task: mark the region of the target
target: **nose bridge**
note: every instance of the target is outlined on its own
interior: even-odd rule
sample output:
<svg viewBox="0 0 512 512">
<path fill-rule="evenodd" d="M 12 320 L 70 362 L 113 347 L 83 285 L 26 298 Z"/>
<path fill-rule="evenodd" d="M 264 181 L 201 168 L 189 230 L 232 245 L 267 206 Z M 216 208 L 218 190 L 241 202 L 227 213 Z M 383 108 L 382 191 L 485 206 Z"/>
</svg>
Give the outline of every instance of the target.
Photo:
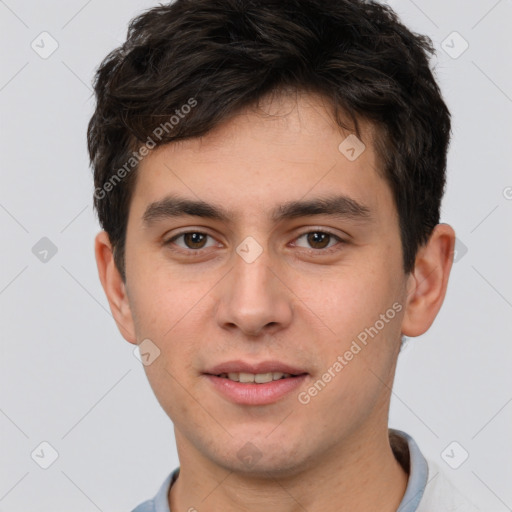
<svg viewBox="0 0 512 512">
<path fill-rule="evenodd" d="M 292 305 L 286 289 L 274 275 L 273 263 L 268 252 L 263 250 L 255 257 L 247 258 L 246 255 L 255 249 L 249 246 L 248 251 L 243 252 L 244 247 L 242 243 L 234 258 L 234 266 L 228 277 L 224 282 L 217 312 L 219 324 L 225 328 L 237 328 L 249 335 L 256 335 L 265 330 L 276 330 L 289 324 L 292 317 Z"/>
<path fill-rule="evenodd" d="M 233 285 L 234 286 L 233 293 L 238 296 L 238 299 L 242 301 L 241 304 L 246 303 L 252 303 L 254 307 L 260 302 L 262 304 L 270 299 L 271 289 L 270 275 L 271 273 L 269 259 L 266 254 L 260 256 L 254 261 L 249 263 L 241 258 L 236 258 L 233 276 L 234 280 Z"/>
</svg>

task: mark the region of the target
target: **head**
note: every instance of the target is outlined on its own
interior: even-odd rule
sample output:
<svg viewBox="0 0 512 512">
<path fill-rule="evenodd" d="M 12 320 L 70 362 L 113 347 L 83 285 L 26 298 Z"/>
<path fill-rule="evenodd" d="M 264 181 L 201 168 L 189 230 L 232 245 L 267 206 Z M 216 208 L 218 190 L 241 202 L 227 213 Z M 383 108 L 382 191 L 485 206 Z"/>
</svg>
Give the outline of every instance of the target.
<svg viewBox="0 0 512 512">
<path fill-rule="evenodd" d="M 261 452 L 261 471 L 293 471 L 353 437 L 385 425 L 391 385 L 402 335 L 416 336 L 428 330 L 444 299 L 455 237 L 450 227 L 439 223 L 451 119 L 428 63 L 433 48 L 426 37 L 410 33 L 388 7 L 370 2 L 347 0 L 178 0 L 171 5 L 155 7 L 131 22 L 126 43 L 105 57 L 94 80 L 97 105 L 88 129 L 88 145 L 94 172 L 96 208 L 103 231 L 95 240 L 99 273 L 115 319 L 124 337 L 133 344 L 148 340 L 159 355 L 145 369 L 156 396 L 175 424 L 177 440 L 198 456 L 232 469 L 257 471 L 245 465 L 239 451 L 249 442 Z M 295 392 L 266 405 L 239 405 L 219 394 L 211 378 L 224 362 L 237 360 L 256 365 L 271 360 L 288 364 L 303 375 Z"/>
</svg>

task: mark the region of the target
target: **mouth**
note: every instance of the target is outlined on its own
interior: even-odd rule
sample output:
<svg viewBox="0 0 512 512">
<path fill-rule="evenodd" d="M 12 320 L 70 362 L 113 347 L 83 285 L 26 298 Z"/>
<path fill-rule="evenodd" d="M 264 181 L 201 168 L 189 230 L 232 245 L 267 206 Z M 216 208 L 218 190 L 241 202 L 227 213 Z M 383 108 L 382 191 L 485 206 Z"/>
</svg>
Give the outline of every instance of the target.
<svg viewBox="0 0 512 512">
<path fill-rule="evenodd" d="M 304 383 L 309 373 L 303 370 L 277 361 L 270 361 L 253 364 L 241 361 L 232 361 L 215 366 L 204 373 L 215 390 L 230 401 L 240 405 L 264 405 L 274 403 L 295 390 Z"/>
<path fill-rule="evenodd" d="M 255 363 L 251 363 L 240 360 L 235 360 L 219 364 L 207 370 L 205 374 L 231 380 L 235 382 L 261 384 L 286 378 L 291 378 L 301 376 L 307 374 L 306 370 L 278 361 L 264 361 Z"/>
<path fill-rule="evenodd" d="M 235 382 L 246 383 L 262 384 L 283 379 L 298 377 L 305 374 L 292 374 L 288 373 L 278 372 L 256 373 L 258 374 L 243 372 L 231 372 L 229 373 L 222 373 L 216 376 L 220 378 L 225 378 Z"/>
</svg>

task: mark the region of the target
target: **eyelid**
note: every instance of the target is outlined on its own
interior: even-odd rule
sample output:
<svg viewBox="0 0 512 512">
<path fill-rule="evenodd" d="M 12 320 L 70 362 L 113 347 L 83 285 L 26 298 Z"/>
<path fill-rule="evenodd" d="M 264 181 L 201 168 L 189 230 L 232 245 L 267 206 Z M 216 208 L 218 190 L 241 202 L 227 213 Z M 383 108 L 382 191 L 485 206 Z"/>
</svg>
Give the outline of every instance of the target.
<svg viewBox="0 0 512 512">
<path fill-rule="evenodd" d="M 339 245 L 347 243 L 346 239 L 330 230 L 329 228 L 321 227 L 308 226 L 306 230 L 300 232 L 295 236 L 291 242 L 292 246 L 297 247 L 303 251 L 309 252 L 318 255 L 328 253 L 337 250 Z M 336 239 L 337 243 L 329 247 L 318 249 L 297 246 L 295 242 L 299 239 L 311 233 L 321 233 L 326 234 Z M 182 228 L 184 230 L 174 234 L 169 238 L 164 238 L 163 245 L 171 245 L 178 238 L 187 234 L 195 233 L 204 235 L 211 238 L 218 244 L 223 244 L 216 239 L 206 228 L 192 229 L 188 228 Z M 214 245 L 207 247 L 196 249 L 185 248 L 176 245 L 176 251 L 197 254 L 214 247 Z"/>
<path fill-rule="evenodd" d="M 308 252 L 313 253 L 317 255 L 324 254 L 337 250 L 339 245 L 347 243 L 345 239 L 339 235 L 326 228 L 319 228 L 311 227 L 294 237 L 293 242 L 293 246 L 298 247 L 302 250 Z M 312 233 L 320 233 L 328 235 L 333 238 L 336 239 L 337 243 L 331 246 L 324 248 L 319 249 L 302 247 L 297 246 L 295 242 L 300 238 L 307 235 Z"/>
<path fill-rule="evenodd" d="M 173 234 L 169 237 L 165 236 L 163 238 L 162 244 L 165 246 L 174 244 L 176 249 L 173 250 L 184 252 L 192 253 L 199 253 L 205 250 L 211 249 L 213 246 L 206 247 L 197 249 L 193 249 L 181 247 L 175 244 L 174 243 L 176 239 L 182 236 L 193 233 L 197 234 L 201 234 L 206 236 L 213 240 L 218 244 L 222 244 L 217 239 L 217 238 L 210 233 L 204 228 L 196 229 L 184 228 L 183 231 L 178 232 Z"/>
</svg>

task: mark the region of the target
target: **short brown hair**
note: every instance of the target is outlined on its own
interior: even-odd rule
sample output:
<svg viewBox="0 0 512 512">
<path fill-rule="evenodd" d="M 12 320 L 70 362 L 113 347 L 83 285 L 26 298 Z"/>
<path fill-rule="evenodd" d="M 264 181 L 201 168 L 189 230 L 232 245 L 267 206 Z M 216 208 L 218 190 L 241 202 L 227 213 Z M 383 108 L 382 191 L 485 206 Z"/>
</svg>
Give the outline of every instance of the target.
<svg viewBox="0 0 512 512">
<path fill-rule="evenodd" d="M 438 220 L 445 183 L 446 156 L 450 135 L 450 115 L 428 63 L 433 50 L 431 39 L 408 31 L 389 7 L 370 1 L 350 0 L 178 0 L 171 4 L 154 7 L 131 21 L 126 42 L 107 56 L 96 72 L 94 84 L 97 106 L 88 126 L 88 148 L 94 172 L 95 194 L 94 202 L 100 223 L 110 237 L 117 267 L 125 280 L 124 253 L 127 222 L 140 148 L 151 140 L 155 146 L 182 139 L 202 136 L 239 111 L 252 105 L 270 92 L 283 89 L 318 93 L 327 99 L 336 113 L 347 113 L 358 133 L 358 119 L 368 120 L 375 126 L 378 137 L 376 148 L 381 159 L 383 172 L 393 194 L 399 217 L 405 272 L 413 270 L 417 249 L 425 243 Z M 156 128 L 167 122 L 193 100 L 195 106 L 156 141 L 153 135 Z"/>
</svg>

